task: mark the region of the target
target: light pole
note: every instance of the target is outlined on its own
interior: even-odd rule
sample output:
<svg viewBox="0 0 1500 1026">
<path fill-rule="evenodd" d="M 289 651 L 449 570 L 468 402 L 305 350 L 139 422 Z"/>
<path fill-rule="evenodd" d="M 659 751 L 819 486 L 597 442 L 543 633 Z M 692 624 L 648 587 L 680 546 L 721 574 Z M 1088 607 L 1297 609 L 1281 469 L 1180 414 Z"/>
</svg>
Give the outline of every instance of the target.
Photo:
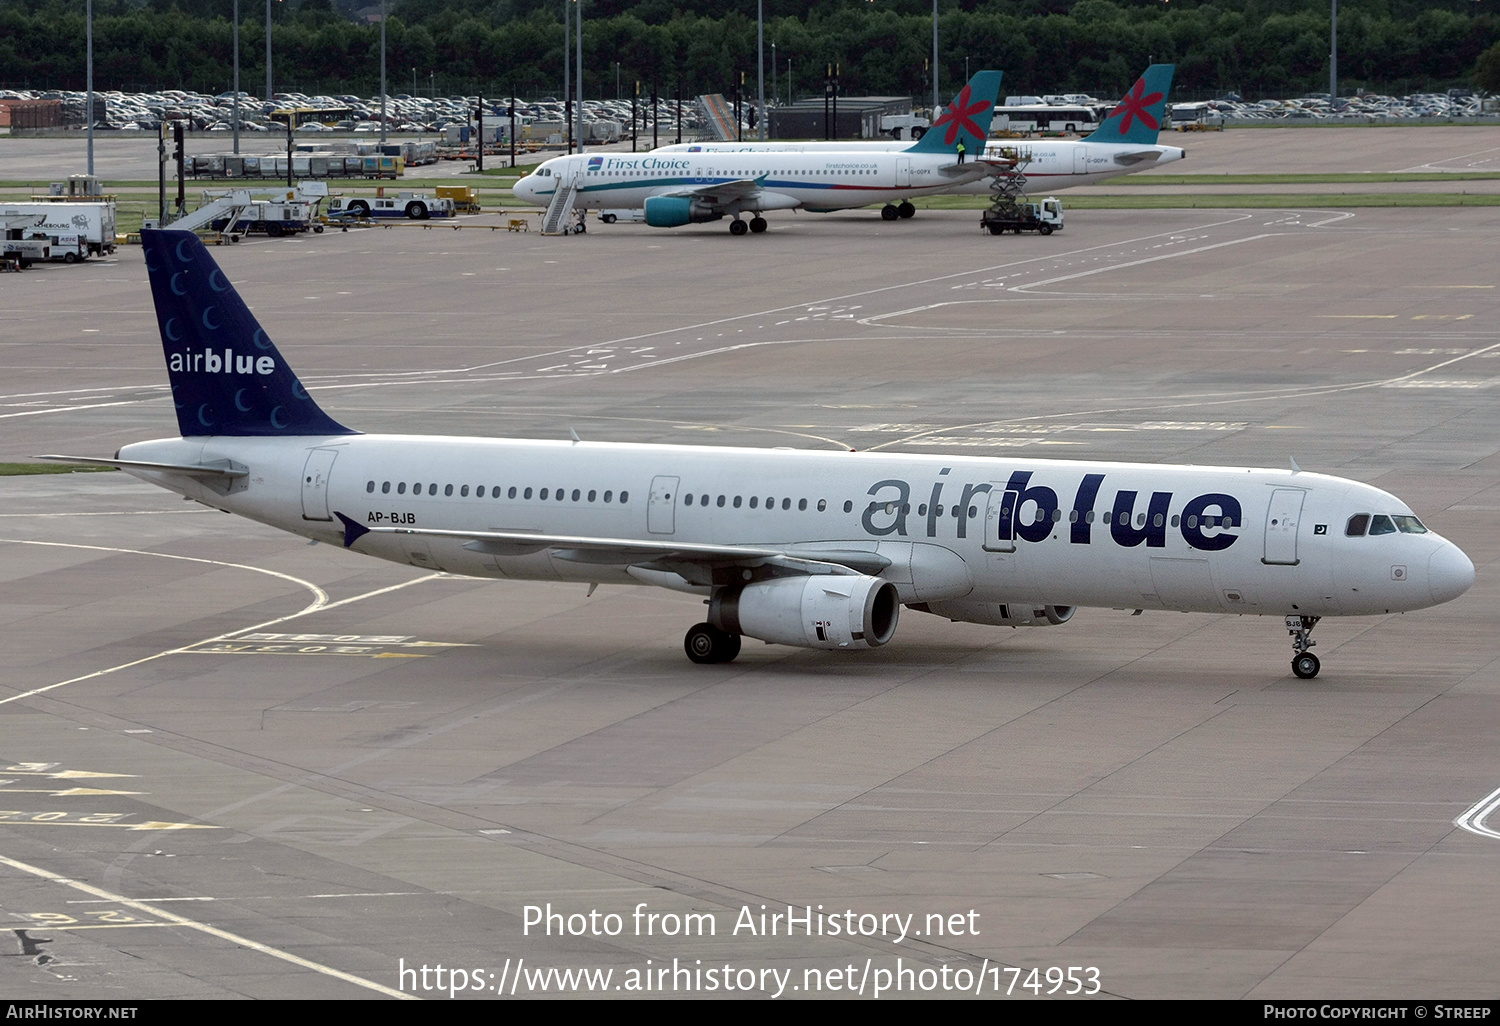
<svg viewBox="0 0 1500 1026">
<path fill-rule="evenodd" d="M 238 36 L 239 18 L 239 0 L 234 0 L 233 7 L 233 15 L 234 21 L 232 37 L 234 54 L 233 65 L 233 81 L 232 88 L 234 93 L 232 106 L 233 116 L 233 153 L 237 156 L 240 152 L 240 125 L 239 42 Z"/>
<path fill-rule="evenodd" d="M 1330 65 L 1330 108 L 1335 107 L 1337 98 L 1337 61 L 1338 57 L 1337 42 L 1337 0 L 1331 0 L 1331 42 Z"/>
<path fill-rule="evenodd" d="M 938 112 L 939 81 L 938 62 L 938 0 L 933 0 L 933 51 L 932 62 L 933 120 L 936 120 Z"/>
<path fill-rule="evenodd" d="M 270 103 L 273 98 L 272 63 L 272 0 L 266 0 L 266 73 L 265 100 Z"/>
<path fill-rule="evenodd" d="M 94 113 L 92 0 L 86 0 L 86 45 L 87 67 L 86 71 L 87 83 L 86 115 L 87 129 L 87 174 L 93 176 L 95 171 L 94 150 Z"/>
<path fill-rule="evenodd" d="M 576 55 L 576 70 L 577 102 L 576 109 L 578 150 L 582 153 L 584 146 L 584 137 L 583 94 L 584 90 L 583 67 L 582 22 L 582 0 L 574 0 L 577 10 Z"/>
<path fill-rule="evenodd" d="M 381 71 L 380 96 L 380 140 L 382 144 L 386 143 L 387 137 L 386 96 L 387 92 L 386 43 L 386 0 L 382 0 L 381 7 L 381 60 L 380 67 Z"/>
<path fill-rule="evenodd" d="M 758 31 L 757 35 L 758 43 L 757 69 L 758 77 L 758 96 L 757 119 L 760 141 L 764 141 L 766 137 L 765 114 L 764 63 L 763 16 L 763 0 L 757 0 Z"/>
</svg>

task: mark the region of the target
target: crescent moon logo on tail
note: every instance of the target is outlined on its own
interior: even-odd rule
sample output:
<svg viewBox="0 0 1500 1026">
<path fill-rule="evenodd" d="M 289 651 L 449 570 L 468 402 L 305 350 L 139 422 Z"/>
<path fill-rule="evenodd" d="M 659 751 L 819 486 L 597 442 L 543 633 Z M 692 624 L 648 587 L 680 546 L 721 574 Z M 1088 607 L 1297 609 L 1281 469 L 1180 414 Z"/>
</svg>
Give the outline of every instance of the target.
<svg viewBox="0 0 1500 1026">
<path fill-rule="evenodd" d="M 213 427 L 212 421 L 205 418 L 205 412 L 209 407 L 208 403 L 201 404 L 197 412 L 197 417 L 200 424 L 205 427 Z"/>
<path fill-rule="evenodd" d="M 282 408 L 278 406 L 272 409 L 269 419 L 272 426 L 280 431 L 286 429 L 286 424 L 280 420 L 281 412 Z"/>
<path fill-rule="evenodd" d="M 210 330 L 216 330 L 222 325 L 211 321 L 210 315 L 217 309 L 211 306 L 204 309 L 201 318 L 204 327 Z"/>
<path fill-rule="evenodd" d="M 241 412 L 250 412 L 252 408 L 243 404 L 241 397 L 247 389 L 240 389 L 236 391 L 234 399 L 236 408 Z"/>
<path fill-rule="evenodd" d="M 175 272 L 170 279 L 170 287 L 172 292 L 178 296 L 186 296 L 188 291 L 184 288 L 179 288 L 178 283 L 178 278 L 182 276 L 184 272 Z"/>
</svg>

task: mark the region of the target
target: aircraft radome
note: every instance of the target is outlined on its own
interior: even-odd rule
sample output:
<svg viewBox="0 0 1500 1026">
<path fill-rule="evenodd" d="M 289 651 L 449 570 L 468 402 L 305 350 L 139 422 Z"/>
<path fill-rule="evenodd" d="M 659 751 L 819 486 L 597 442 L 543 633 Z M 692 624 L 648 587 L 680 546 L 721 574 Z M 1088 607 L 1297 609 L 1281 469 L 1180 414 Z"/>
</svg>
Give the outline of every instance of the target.
<svg viewBox="0 0 1500 1026">
<path fill-rule="evenodd" d="M 708 619 L 688 630 L 684 646 L 695 663 L 735 658 L 742 636 L 813 649 L 868 650 L 893 641 L 902 607 L 976 624 L 1035 628 L 1069 623 L 1080 605 L 1283 616 L 1293 640 L 1293 671 L 1306 679 L 1320 670 L 1309 635 L 1321 617 L 1386 614 L 1437 605 L 1465 593 L 1474 579 L 1474 565 L 1458 547 L 1427 529 L 1400 498 L 1363 483 L 1300 470 L 583 442 L 357 433 L 318 408 L 196 235 L 165 230 L 141 234 L 181 436 L 128 444 L 111 459 L 46 457 L 112 466 L 206 505 L 377 558 L 478 577 L 666 587 L 708 599 Z"/>
</svg>

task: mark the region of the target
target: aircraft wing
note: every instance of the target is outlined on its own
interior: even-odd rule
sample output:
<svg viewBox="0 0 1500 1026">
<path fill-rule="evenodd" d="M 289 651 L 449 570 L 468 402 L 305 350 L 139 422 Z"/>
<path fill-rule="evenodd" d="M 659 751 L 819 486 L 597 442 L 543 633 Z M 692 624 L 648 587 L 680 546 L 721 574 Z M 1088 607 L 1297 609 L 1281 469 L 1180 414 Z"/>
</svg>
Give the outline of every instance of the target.
<svg viewBox="0 0 1500 1026">
<path fill-rule="evenodd" d="M 752 199 L 760 194 L 762 190 L 761 179 L 739 179 L 734 181 L 714 183 L 706 185 L 680 188 L 660 193 L 657 195 L 698 199 L 717 207 L 726 207 L 732 204 Z"/>
<path fill-rule="evenodd" d="M 721 583 L 714 580 L 714 570 L 771 566 L 792 574 L 876 574 L 891 564 L 891 560 L 872 551 L 811 549 L 788 546 L 727 545 L 692 543 L 669 539 L 616 538 L 549 534 L 520 531 L 473 531 L 393 527 L 367 527 L 336 511 L 345 531 L 344 546 L 350 547 L 367 534 L 401 535 L 461 539 L 469 550 L 500 555 L 520 555 L 549 550 L 555 557 L 571 562 L 616 566 L 668 569 L 694 584 Z"/>
</svg>

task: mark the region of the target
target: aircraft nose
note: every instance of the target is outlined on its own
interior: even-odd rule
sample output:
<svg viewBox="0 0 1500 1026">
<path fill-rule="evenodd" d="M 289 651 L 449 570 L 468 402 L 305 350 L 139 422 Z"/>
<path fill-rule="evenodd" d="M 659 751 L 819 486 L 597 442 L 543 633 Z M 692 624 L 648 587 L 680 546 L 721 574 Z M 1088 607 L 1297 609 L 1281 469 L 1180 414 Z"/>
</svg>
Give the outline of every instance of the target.
<svg viewBox="0 0 1500 1026">
<path fill-rule="evenodd" d="M 1473 563 L 1461 549 L 1450 543 L 1445 543 L 1430 555 L 1428 566 L 1428 577 L 1430 590 L 1435 603 L 1443 603 L 1456 598 L 1466 592 L 1474 584 L 1475 570 Z"/>
</svg>

